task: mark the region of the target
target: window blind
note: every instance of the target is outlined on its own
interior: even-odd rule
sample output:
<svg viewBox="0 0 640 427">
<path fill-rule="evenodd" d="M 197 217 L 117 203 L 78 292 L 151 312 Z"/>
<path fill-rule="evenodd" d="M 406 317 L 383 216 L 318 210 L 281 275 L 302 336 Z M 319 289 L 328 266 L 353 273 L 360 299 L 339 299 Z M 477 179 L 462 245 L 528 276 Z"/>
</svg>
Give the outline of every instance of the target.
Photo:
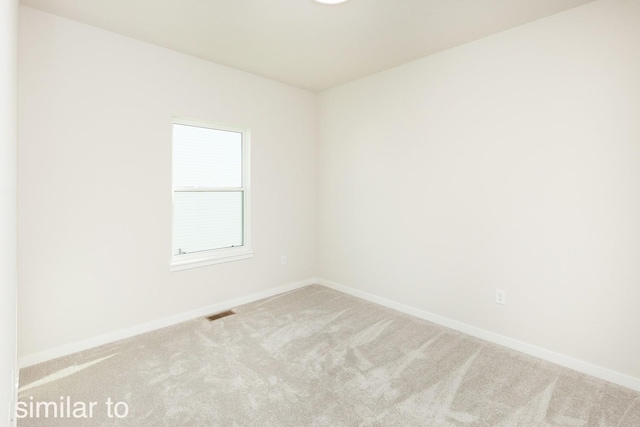
<svg viewBox="0 0 640 427">
<path fill-rule="evenodd" d="M 174 186 L 179 187 L 242 187 L 242 133 L 186 125 L 174 124 Z"/>
<path fill-rule="evenodd" d="M 174 187 L 173 208 L 174 222 L 173 254 L 179 255 L 211 250 L 243 246 L 244 242 L 243 229 L 244 190 L 242 186 L 242 133 L 174 123 L 173 131 L 174 151 Z"/>
</svg>

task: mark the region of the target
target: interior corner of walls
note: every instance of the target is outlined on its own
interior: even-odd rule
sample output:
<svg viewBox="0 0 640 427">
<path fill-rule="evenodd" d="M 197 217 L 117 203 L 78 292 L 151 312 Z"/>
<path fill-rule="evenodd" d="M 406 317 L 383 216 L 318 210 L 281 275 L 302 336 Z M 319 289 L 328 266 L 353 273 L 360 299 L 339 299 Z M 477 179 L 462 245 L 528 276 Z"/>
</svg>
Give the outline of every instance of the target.
<svg viewBox="0 0 640 427">
<path fill-rule="evenodd" d="M 0 159 L 0 341 L 0 404 L 0 426 L 15 421 L 13 409 L 15 401 L 16 343 L 16 311 L 17 265 L 16 255 L 17 193 L 16 183 L 17 175 L 17 52 L 18 36 L 17 32 L 18 0 L 1 0 L 0 5 Z"/>
</svg>

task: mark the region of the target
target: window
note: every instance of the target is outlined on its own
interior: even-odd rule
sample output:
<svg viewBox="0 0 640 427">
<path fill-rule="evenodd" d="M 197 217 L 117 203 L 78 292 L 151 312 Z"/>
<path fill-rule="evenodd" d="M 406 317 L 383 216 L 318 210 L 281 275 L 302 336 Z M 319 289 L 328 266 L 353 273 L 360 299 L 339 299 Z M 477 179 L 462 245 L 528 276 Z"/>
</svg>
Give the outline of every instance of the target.
<svg viewBox="0 0 640 427">
<path fill-rule="evenodd" d="M 171 270 L 178 270 L 251 257 L 249 225 L 249 131 L 184 120 L 173 120 L 173 237 Z"/>
</svg>

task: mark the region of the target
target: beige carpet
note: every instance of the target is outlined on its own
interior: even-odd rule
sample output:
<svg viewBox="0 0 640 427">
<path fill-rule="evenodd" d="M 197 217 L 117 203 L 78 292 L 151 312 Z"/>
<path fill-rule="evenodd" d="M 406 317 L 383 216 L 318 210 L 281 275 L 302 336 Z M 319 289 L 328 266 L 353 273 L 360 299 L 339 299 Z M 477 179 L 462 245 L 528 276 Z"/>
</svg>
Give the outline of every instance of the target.
<svg viewBox="0 0 640 427">
<path fill-rule="evenodd" d="M 640 393 L 636 392 L 536 359 L 320 286 L 309 287 L 237 308 L 238 314 L 211 322 L 200 319 L 25 369 L 21 373 L 22 415 L 35 415 L 37 403 L 56 402 L 57 415 L 50 404 L 48 418 L 44 418 L 44 406 L 40 405 L 40 418 L 21 418 L 19 427 L 46 426 L 460 426 L 640 426 Z M 88 417 L 74 420 L 73 415 Z"/>
</svg>

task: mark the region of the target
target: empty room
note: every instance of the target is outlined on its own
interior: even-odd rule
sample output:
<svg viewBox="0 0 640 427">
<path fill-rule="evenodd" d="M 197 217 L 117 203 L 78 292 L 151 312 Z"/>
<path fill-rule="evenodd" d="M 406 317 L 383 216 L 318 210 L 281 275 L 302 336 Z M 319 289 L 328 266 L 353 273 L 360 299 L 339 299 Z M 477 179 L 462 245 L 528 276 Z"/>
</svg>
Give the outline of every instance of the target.
<svg viewBox="0 0 640 427">
<path fill-rule="evenodd" d="M 640 0 L 0 0 L 0 262 L 2 337 L 0 426 L 640 426 Z"/>
</svg>

